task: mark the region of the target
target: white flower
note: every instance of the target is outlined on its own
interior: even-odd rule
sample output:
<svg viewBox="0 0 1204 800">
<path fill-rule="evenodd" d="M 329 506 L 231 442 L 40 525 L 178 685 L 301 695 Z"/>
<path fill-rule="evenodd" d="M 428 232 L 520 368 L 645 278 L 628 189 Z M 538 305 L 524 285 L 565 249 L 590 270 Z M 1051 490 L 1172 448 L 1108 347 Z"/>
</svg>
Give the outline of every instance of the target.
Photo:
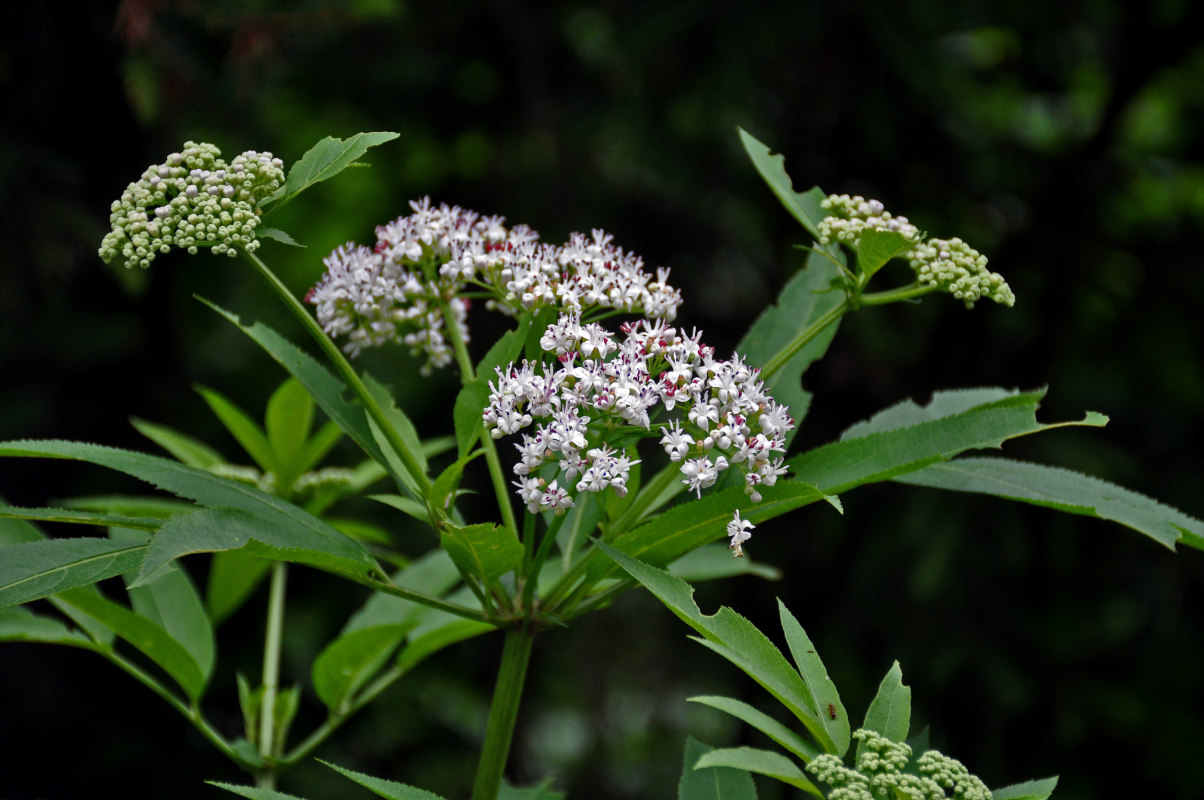
<svg viewBox="0 0 1204 800">
<path fill-rule="evenodd" d="M 741 519 L 739 510 L 736 510 L 732 521 L 727 524 L 727 534 L 730 539 L 729 549 L 733 550 L 733 557 L 743 557 L 742 544 L 751 538 L 751 532 L 755 526 L 747 520 Z"/>
</svg>

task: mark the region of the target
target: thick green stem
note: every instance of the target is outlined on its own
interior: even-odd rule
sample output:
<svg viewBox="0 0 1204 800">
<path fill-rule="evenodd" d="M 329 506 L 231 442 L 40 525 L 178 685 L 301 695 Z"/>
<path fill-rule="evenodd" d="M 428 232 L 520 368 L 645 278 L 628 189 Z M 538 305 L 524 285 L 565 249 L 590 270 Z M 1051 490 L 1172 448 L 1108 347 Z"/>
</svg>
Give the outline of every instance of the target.
<svg viewBox="0 0 1204 800">
<path fill-rule="evenodd" d="M 280 659 L 283 637 L 283 623 L 287 577 L 287 563 L 274 561 L 271 568 L 269 600 L 264 648 L 259 734 L 259 752 L 264 761 L 270 763 L 275 753 L 275 707 L 279 681 Z M 274 788 L 276 773 L 270 766 L 259 774 L 257 784 L 260 788 Z"/>
<path fill-rule="evenodd" d="M 501 662 L 487 725 L 485 738 L 472 793 L 472 800 L 496 800 L 508 757 L 535 634 L 525 627 L 506 630 Z"/>
<path fill-rule="evenodd" d="M 315 341 L 362 404 L 414 480 L 424 498 L 429 494 L 431 482 L 416 459 L 387 418 L 383 410 L 371 395 L 363 381 L 343 354 L 302 304 L 273 272 L 255 254 L 243 252 L 266 279 L 268 283 Z"/>
<path fill-rule="evenodd" d="M 786 365 L 798 352 L 827 327 L 841 317 L 851 307 L 847 299 L 827 312 L 814 323 L 804 330 L 793 340 L 773 357 L 763 368 L 760 375 L 761 379 L 767 379 Z"/>
<path fill-rule="evenodd" d="M 859 302 L 861 306 L 869 306 L 880 305 L 920 297 L 936 291 L 939 287 L 928 285 L 915 284 L 908 286 L 886 291 L 864 294 L 860 295 Z"/>
</svg>

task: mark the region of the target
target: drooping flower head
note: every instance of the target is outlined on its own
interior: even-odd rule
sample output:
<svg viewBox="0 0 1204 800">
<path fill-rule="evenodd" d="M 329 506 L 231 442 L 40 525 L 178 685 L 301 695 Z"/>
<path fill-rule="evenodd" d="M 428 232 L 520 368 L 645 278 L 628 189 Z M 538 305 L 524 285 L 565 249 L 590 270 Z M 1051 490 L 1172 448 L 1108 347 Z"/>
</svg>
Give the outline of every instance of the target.
<svg viewBox="0 0 1204 800">
<path fill-rule="evenodd" d="M 210 247 L 215 253 L 235 256 L 240 249 L 252 253 L 259 245 L 255 232 L 259 224 L 258 205 L 273 194 L 284 182 L 283 163 L 269 153 L 246 151 L 227 164 L 215 145 L 188 141 L 180 152 L 169 155 L 162 164 L 151 165 L 111 206 L 111 231 L 104 237 L 98 253 L 106 263 L 121 256 L 125 267 L 148 267 L 157 255 L 181 247 L 193 255 L 202 247 Z"/>
<path fill-rule="evenodd" d="M 465 320 L 469 292 L 484 295 L 486 307 L 513 316 L 528 310 L 550 306 L 572 311 L 612 309 L 672 320 L 680 303 L 680 293 L 668 283 L 669 269 L 657 268 L 655 277 L 644 271 L 642 259 L 613 245 L 609 235 L 598 229 L 589 236 L 574 233 L 567 244 L 556 246 L 541 242 L 537 233 L 523 224 L 507 228 L 503 217 L 488 217 L 455 206 L 435 206 L 426 198 L 411 203 L 412 213 L 377 228 L 377 243 L 370 249 L 349 243 L 337 249 L 324 262 L 328 270 L 307 297 L 317 308 L 317 318 L 330 335 L 348 337 L 343 349 L 352 354 L 390 342 L 402 342 L 427 355 L 430 365 L 441 366 L 452 361 L 441 315 L 442 302 L 450 307 L 462 337 L 469 338 Z"/>
<path fill-rule="evenodd" d="M 864 230 L 895 231 L 916 243 L 902 255 L 910 262 L 920 284 L 937 288 L 963 301 L 968 308 L 983 296 L 1009 307 L 1015 303 L 1015 296 L 1002 276 L 987 269 L 987 258 L 960 239 L 923 239 L 919 229 L 902 216 L 893 216 L 878 200 L 868 200 L 860 196 L 834 195 L 823 200 L 820 206 L 831 213 L 819 223 L 820 243 L 840 242 L 856 250 Z"/>
</svg>

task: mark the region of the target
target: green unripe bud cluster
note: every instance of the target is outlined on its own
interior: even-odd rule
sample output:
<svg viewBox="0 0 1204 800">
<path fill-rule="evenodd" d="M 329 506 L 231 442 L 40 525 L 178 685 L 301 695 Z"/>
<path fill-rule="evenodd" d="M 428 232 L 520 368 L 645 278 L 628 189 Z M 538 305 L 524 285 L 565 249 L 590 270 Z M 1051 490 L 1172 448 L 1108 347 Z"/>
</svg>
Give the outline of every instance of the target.
<svg viewBox="0 0 1204 800">
<path fill-rule="evenodd" d="M 847 767 L 837 755 L 826 754 L 815 757 L 807 766 L 807 771 L 832 788 L 828 800 L 879 800 L 883 798 L 905 798 L 911 800 L 991 800 L 992 794 L 983 782 L 968 771 L 962 763 L 933 750 L 926 751 L 911 765 L 912 748 L 905 743 L 897 742 L 868 729 L 859 729 L 852 736 L 862 743 L 854 768 Z"/>
<path fill-rule="evenodd" d="M 859 247 L 862 232 L 868 229 L 897 232 L 914 241 L 915 245 L 902 254 L 909 262 L 920 284 L 944 291 L 963 301 L 968 308 L 983 296 L 1009 307 L 1015 303 L 1015 296 L 1002 276 L 987 269 L 987 258 L 959 238 L 924 240 L 919 229 L 902 216 L 893 216 L 878 200 L 868 200 L 860 196 L 831 195 L 821 202 L 821 207 L 832 213 L 819 223 L 820 244 L 838 242 L 855 250 Z"/>
<path fill-rule="evenodd" d="M 148 267 L 157 255 L 179 247 L 194 255 L 200 247 L 211 247 L 215 253 L 235 256 L 239 249 L 252 252 L 260 245 L 254 233 L 260 222 L 258 205 L 273 194 L 284 182 L 283 162 L 268 152 L 246 151 L 227 164 L 215 145 L 188 141 L 181 152 L 170 154 L 163 163 L 149 166 L 137 182 L 131 183 L 111 208 L 111 231 L 104 237 L 98 253 L 106 263 L 121 256 L 125 267 Z"/>
</svg>

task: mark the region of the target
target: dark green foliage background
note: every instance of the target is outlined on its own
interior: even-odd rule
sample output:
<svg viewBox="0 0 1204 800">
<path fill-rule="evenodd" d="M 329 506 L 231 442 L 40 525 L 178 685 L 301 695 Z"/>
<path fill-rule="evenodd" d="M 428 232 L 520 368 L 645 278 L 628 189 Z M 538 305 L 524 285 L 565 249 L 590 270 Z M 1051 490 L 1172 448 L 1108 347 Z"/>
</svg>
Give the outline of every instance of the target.
<svg viewBox="0 0 1204 800">
<path fill-rule="evenodd" d="M 402 138 L 369 154 L 373 165 L 306 193 L 278 221 L 309 249 L 265 244 L 261 253 L 299 294 L 317 279 L 325 253 L 348 238 L 363 242 L 421 195 L 528 223 L 552 240 L 601 226 L 652 265 L 669 264 L 687 300 L 679 319 L 726 352 L 801 261 L 802 234 L 748 165 L 733 129 L 739 124 L 782 153 L 800 186 L 875 196 L 936 236 L 960 235 L 988 254 L 1019 297 L 1012 311 L 984 304 L 970 313 L 943 298 L 854 315 L 805 382 L 817 396 L 798 442 L 815 446 L 881 406 L 950 386 L 1051 384 L 1045 419 L 1073 418 L 1090 407 L 1113 417 L 1105 431 L 1065 430 L 1009 447 L 1009 455 L 1084 469 L 1203 515 L 1204 339 L 1199 309 L 1204 292 L 1204 5 L 1187 2 L 794 2 L 404 3 L 398 0 L 126 2 L 6 4 L 0 70 L 5 92 L 0 207 L 6 249 L 0 265 L 0 438 L 65 437 L 149 449 L 126 420 L 132 414 L 178 427 L 237 454 L 189 384 L 211 384 L 248 408 L 259 408 L 281 376 L 242 335 L 190 298 L 195 293 L 298 334 L 245 264 L 206 255 L 162 257 L 148 274 L 104 267 L 95 256 L 111 201 L 146 166 L 190 138 L 216 142 L 227 155 L 267 148 L 291 163 L 323 135 L 397 129 Z M 1061 772 L 1060 798 L 1123 796 L 1195 797 L 1204 779 L 1200 616 L 1204 601 L 1204 553 L 1171 554 L 1120 527 L 992 501 L 887 485 L 850 492 L 843 518 L 818 505 L 758 531 L 749 551 L 786 572 L 778 585 L 744 578 L 699 590 L 704 610 L 724 601 L 776 634 L 775 596 L 783 597 L 813 638 L 856 715 L 896 657 L 935 742 L 995 786 Z M 526 782 L 555 771 L 573 799 L 671 797 L 687 732 L 717 746 L 745 741 L 719 714 L 683 702 L 690 694 L 733 693 L 772 709 L 725 664 L 686 640 L 686 628 L 643 594 L 630 593 L 613 608 L 539 642 L 511 774 Z M 201 779 L 241 780 L 186 724 L 140 687 L 89 655 L 14 644 L 0 650 L 0 798 L 68 798 L 113 785 L 133 796 L 216 797 Z M 499 644 L 489 639 L 459 646 L 424 668 L 318 754 L 337 763 L 457 796 L 466 794 Z M 294 569 L 286 669 L 304 683 L 308 661 L 362 598 L 333 579 Z M 60 495 L 133 488 L 93 468 L 27 461 L 0 463 L 0 496 L 30 506 Z M 228 733 L 238 730 L 232 672 L 254 675 L 258 629 L 263 597 L 224 627 L 213 717 Z M 449 375 L 418 383 L 412 361 L 395 351 L 366 358 L 427 430 L 449 431 Z M 358 795 L 322 767 L 301 767 L 281 788 L 316 799 Z M 473 321 L 479 347 L 499 326 L 484 317 Z M 434 542 L 428 533 L 403 530 L 417 553 Z"/>
</svg>

